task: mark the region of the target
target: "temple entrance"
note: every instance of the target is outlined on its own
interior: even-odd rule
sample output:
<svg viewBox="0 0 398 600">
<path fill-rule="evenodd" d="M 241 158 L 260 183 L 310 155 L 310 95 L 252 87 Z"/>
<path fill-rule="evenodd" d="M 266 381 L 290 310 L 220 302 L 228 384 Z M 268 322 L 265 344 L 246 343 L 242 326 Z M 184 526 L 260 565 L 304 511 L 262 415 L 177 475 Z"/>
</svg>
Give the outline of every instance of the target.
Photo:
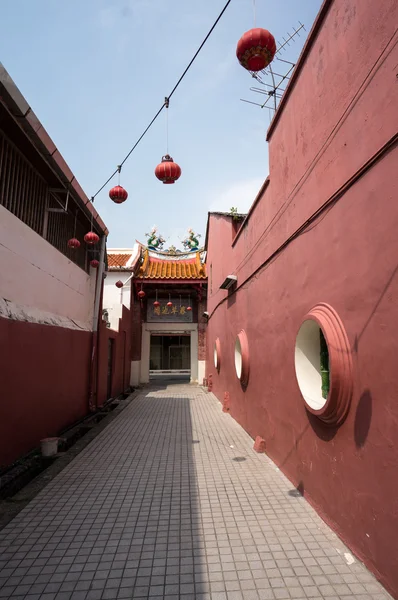
<svg viewBox="0 0 398 600">
<path fill-rule="evenodd" d="M 190 374 L 191 368 L 190 334 L 169 334 L 165 335 L 152 333 L 150 339 L 150 374 L 167 373 L 179 373 Z"/>
<path fill-rule="evenodd" d="M 193 384 L 198 383 L 198 323 L 186 323 L 182 324 L 173 322 L 167 323 L 155 323 L 143 322 L 142 327 L 142 346 L 140 370 L 140 382 L 145 383 L 156 380 L 162 381 L 166 378 L 178 379 L 180 381 L 188 381 Z"/>
</svg>

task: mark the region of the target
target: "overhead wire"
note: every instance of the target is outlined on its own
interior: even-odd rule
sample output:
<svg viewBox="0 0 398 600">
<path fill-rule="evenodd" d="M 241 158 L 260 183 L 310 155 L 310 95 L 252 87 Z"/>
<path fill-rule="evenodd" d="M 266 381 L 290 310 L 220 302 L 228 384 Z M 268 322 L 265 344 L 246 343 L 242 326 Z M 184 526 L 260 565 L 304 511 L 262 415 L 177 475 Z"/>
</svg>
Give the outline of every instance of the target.
<svg viewBox="0 0 398 600">
<path fill-rule="evenodd" d="M 312 160 L 306 171 L 302 175 L 293 188 L 286 199 L 281 205 L 265 228 L 252 248 L 248 251 L 240 262 L 236 267 L 236 274 L 241 270 L 250 259 L 267 234 L 270 232 L 275 223 L 277 223 L 293 201 L 297 193 L 305 180 L 312 171 L 317 161 L 325 150 L 330 141 L 338 130 L 340 126 L 347 116 L 351 111 L 358 100 L 363 90 L 364 85 L 372 75 L 380 66 L 381 60 L 397 32 L 395 30 L 393 34 L 386 44 L 380 55 L 367 73 L 352 99 L 342 113 Z"/>
<path fill-rule="evenodd" d="M 352 186 L 362 177 L 388 152 L 398 144 L 398 133 L 390 138 L 374 155 L 355 172 L 353 176 L 348 180 L 331 196 L 303 223 L 287 238 L 281 244 L 274 252 L 261 262 L 259 266 L 252 272 L 234 289 L 234 293 L 236 294 L 254 279 L 266 268 L 272 264 L 286 249 L 292 242 L 302 235 L 312 230 L 326 215 L 337 203 Z M 216 304 L 208 317 L 208 322 L 212 317 L 220 306 L 229 300 L 229 296 L 225 296 Z"/>
<path fill-rule="evenodd" d="M 143 132 L 128 153 L 120 164 L 105 182 L 91 198 L 91 201 L 94 202 L 95 197 L 99 194 L 118 172 L 120 173 L 120 169 L 128 159 L 163 110 L 166 106 L 166 105 L 177 89 L 195 60 L 210 36 L 225 12 L 231 1 L 232 0 L 228 0 L 214 23 L 186 68 L 168 96 L 166 97 L 164 102 Z"/>
</svg>

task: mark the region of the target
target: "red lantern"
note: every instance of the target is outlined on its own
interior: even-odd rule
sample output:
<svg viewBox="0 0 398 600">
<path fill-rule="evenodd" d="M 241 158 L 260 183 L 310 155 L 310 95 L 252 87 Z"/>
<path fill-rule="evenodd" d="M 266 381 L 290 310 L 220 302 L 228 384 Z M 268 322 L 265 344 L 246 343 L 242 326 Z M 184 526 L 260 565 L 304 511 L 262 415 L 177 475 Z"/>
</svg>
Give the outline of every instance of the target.
<svg viewBox="0 0 398 600">
<path fill-rule="evenodd" d="M 160 306 L 160 303 L 157 301 L 156 300 L 153 304 L 154 307 L 156 308 Z"/>
<path fill-rule="evenodd" d="M 259 71 L 267 67 L 272 61 L 276 52 L 276 43 L 272 34 L 267 30 L 260 28 L 254 28 L 244 33 L 237 44 L 236 55 L 241 65 L 247 70 L 255 72 Z"/>
<path fill-rule="evenodd" d="M 121 280 L 118 280 L 115 284 L 117 288 L 122 288 L 124 284 L 123 283 Z"/>
<path fill-rule="evenodd" d="M 117 204 L 120 204 L 127 200 L 128 196 L 128 194 L 126 190 L 121 186 L 117 185 L 110 190 L 109 195 L 110 199 Z"/>
<path fill-rule="evenodd" d="M 190 306 L 188 306 L 186 310 L 188 311 L 192 311 L 192 307 Z"/>
<path fill-rule="evenodd" d="M 144 291 L 142 290 L 141 289 L 138 293 L 138 297 L 141 299 L 143 299 L 145 296 L 146 295 Z"/>
<path fill-rule="evenodd" d="M 89 245 L 93 245 L 99 242 L 99 236 L 95 233 L 91 231 L 92 232 L 88 232 L 84 237 L 84 241 Z"/>
<path fill-rule="evenodd" d="M 72 238 L 68 240 L 67 244 L 69 248 L 76 249 L 80 247 L 80 245 L 81 245 L 79 240 L 75 238 Z"/>
<path fill-rule="evenodd" d="M 173 305 L 173 304 L 170 300 L 167 304 L 167 307 L 171 308 Z"/>
<path fill-rule="evenodd" d="M 156 177 L 165 184 L 174 184 L 176 180 L 178 180 L 181 175 L 181 168 L 173 160 L 169 155 L 164 155 L 162 159 L 161 163 L 156 166 L 155 173 Z"/>
<path fill-rule="evenodd" d="M 95 259 L 94 259 L 90 261 L 90 265 L 94 268 L 98 268 L 99 264 L 99 261 Z"/>
</svg>

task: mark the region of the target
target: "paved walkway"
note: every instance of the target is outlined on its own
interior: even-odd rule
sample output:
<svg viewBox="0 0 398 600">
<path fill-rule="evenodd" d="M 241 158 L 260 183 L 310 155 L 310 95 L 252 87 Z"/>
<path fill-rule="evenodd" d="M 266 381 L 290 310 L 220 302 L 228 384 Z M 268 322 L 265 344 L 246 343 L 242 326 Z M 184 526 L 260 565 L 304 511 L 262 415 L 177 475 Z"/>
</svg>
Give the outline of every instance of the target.
<svg viewBox="0 0 398 600">
<path fill-rule="evenodd" d="M 352 559 L 347 550 L 303 499 L 290 494 L 292 486 L 265 456 L 254 453 L 251 439 L 229 415 L 224 414 L 214 396 L 194 387 L 182 385 L 147 390 L 138 397 L 0 533 L 0 598 L 17 598 L 29 600 L 89 600 L 131 598 L 198 600 L 260 600 L 282 598 L 386 600 L 389 596 L 362 565 Z"/>
</svg>

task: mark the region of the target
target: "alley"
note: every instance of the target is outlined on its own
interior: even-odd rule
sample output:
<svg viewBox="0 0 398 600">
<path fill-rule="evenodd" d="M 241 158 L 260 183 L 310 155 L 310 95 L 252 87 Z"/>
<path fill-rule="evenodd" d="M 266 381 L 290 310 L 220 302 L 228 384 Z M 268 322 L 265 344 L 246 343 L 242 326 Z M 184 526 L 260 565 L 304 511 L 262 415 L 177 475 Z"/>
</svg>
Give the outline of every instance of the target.
<svg viewBox="0 0 398 600">
<path fill-rule="evenodd" d="M 195 386 L 159 383 L 142 391 L 117 418 L 0 533 L 0 598 L 17 598 L 29 600 L 91 600 L 129 598 L 220 600 L 261 600 L 279 598 L 310 598 L 380 600 L 390 598 L 375 579 L 350 553 L 266 456 L 256 454 L 252 449 L 253 441 L 229 415 L 223 413 L 216 397 Z"/>
</svg>

